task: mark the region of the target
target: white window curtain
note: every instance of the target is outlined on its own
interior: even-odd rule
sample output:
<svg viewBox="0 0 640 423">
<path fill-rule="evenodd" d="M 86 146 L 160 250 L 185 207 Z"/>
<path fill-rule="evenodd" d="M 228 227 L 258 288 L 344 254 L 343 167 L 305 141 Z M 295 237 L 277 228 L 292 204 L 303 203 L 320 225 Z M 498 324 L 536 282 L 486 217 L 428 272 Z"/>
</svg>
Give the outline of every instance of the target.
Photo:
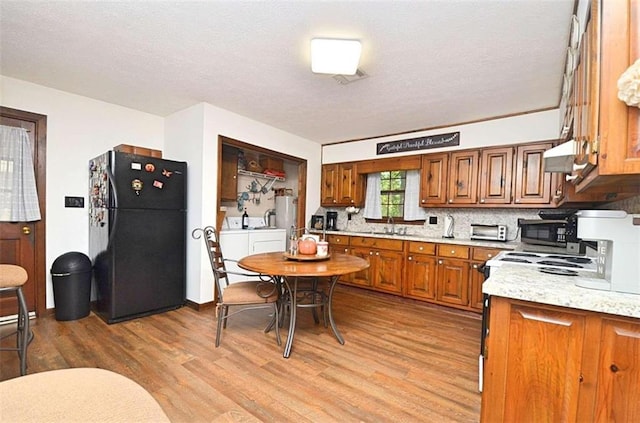
<svg viewBox="0 0 640 423">
<path fill-rule="evenodd" d="M 367 182 L 365 204 L 363 214 L 364 218 L 377 219 L 382 219 L 381 200 L 380 196 L 381 186 L 381 179 L 379 173 L 371 173 L 367 175 Z"/>
<path fill-rule="evenodd" d="M 0 221 L 11 222 L 23 222 L 40 220 L 41 218 L 36 187 L 33 161 L 29 136 L 26 129 L 22 128 L 0 125 Z"/>
<path fill-rule="evenodd" d="M 405 198 L 404 207 L 404 221 L 426 220 L 428 214 L 425 209 L 419 206 L 420 202 L 420 170 L 408 170 L 406 173 Z"/>
</svg>

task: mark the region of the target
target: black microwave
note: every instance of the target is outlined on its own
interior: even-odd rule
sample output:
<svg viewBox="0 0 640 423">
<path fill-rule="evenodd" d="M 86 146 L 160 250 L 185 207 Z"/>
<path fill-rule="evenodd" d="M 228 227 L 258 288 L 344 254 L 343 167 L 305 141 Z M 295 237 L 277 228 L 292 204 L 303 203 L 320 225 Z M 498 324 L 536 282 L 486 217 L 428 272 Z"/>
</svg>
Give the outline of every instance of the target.
<svg viewBox="0 0 640 423">
<path fill-rule="evenodd" d="M 545 219 L 528 220 L 526 219 L 518 219 L 518 223 L 521 233 L 521 242 L 530 244 L 551 246 L 558 247 L 566 247 L 568 242 L 577 242 L 577 223 L 572 219 L 549 220 Z"/>
</svg>

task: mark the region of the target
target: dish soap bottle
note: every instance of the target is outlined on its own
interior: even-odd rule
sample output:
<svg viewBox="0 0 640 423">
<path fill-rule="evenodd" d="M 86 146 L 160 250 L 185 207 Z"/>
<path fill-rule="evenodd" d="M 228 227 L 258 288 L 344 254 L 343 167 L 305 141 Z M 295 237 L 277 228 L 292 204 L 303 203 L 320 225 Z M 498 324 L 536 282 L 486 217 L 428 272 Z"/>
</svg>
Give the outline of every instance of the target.
<svg viewBox="0 0 640 423">
<path fill-rule="evenodd" d="M 247 229 L 249 225 L 249 218 L 245 207 L 242 217 L 242 229 Z"/>
</svg>

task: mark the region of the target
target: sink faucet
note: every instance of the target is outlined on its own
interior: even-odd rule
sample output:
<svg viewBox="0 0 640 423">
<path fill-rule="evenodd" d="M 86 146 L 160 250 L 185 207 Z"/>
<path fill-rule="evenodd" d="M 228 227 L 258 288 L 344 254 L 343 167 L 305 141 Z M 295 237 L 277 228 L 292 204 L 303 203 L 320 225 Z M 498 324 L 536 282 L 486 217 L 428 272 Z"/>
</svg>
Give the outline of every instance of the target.
<svg viewBox="0 0 640 423">
<path fill-rule="evenodd" d="M 390 228 L 390 233 L 393 234 L 395 233 L 395 225 L 394 220 L 392 216 L 389 216 L 387 220 L 387 224 L 392 226 Z"/>
</svg>

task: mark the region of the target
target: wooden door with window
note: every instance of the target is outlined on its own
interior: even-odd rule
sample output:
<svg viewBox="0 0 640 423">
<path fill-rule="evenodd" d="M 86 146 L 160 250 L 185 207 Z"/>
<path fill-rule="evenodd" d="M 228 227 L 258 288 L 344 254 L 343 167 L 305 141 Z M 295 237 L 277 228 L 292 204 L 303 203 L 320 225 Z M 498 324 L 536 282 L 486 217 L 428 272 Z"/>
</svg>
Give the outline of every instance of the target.
<svg viewBox="0 0 640 423">
<path fill-rule="evenodd" d="M 41 314 L 46 308 L 45 280 L 46 276 L 45 269 L 45 165 L 46 141 L 46 116 L 3 107 L 0 107 L 0 125 L 21 127 L 26 129 L 30 138 L 39 203 L 42 219 L 36 222 L 0 222 L 0 263 L 13 264 L 19 265 L 26 269 L 29 277 L 23 289 L 29 311 L 36 311 L 37 315 Z M 0 299 L 0 316 L 12 315 L 17 313 L 17 302 L 15 296 L 3 295 Z"/>
</svg>

